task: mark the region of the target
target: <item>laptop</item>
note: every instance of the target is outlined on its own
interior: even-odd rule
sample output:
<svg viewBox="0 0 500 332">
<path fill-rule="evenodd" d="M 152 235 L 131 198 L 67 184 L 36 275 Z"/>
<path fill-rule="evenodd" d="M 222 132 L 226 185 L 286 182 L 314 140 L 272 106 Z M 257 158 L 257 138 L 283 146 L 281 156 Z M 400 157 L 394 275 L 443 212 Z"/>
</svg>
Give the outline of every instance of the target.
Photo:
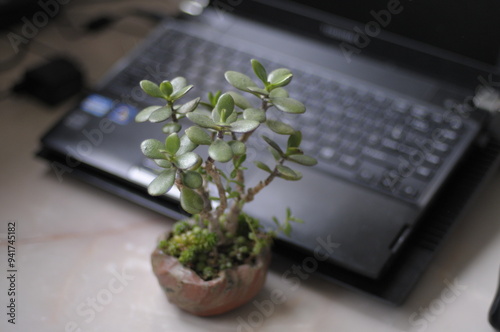
<svg viewBox="0 0 500 332">
<path fill-rule="evenodd" d="M 177 192 L 173 191 L 161 197 L 149 197 L 145 189 L 155 174 L 155 166 L 142 155 L 138 145 L 146 138 L 162 138 L 158 124 L 136 124 L 133 118 L 141 108 L 157 103 L 141 91 L 137 83 L 144 78 L 157 82 L 183 75 L 195 87 L 190 94 L 193 98 L 217 88 L 232 89 L 223 78 L 224 70 L 241 71 L 251 76 L 250 59 L 258 59 L 270 70 L 281 67 L 288 67 L 295 74 L 289 88 L 290 96 L 303 102 L 308 109 L 303 117 L 286 116 L 281 120 L 298 126 L 303 132 L 304 150 L 319 160 L 317 167 L 300 169 L 304 178 L 298 182 L 277 181 L 263 191 L 246 211 L 270 226 L 273 215 L 281 219 L 287 206 L 306 223 L 294 225 L 291 237 L 279 236 L 275 252 L 294 260 L 305 271 L 318 272 L 331 280 L 391 303 L 402 303 L 414 287 L 471 196 L 496 166 L 498 152 L 486 129 L 490 114 L 475 106 L 474 99 L 479 87 L 491 89 L 499 72 L 500 22 L 500 3 L 491 0 L 469 1 L 390 1 L 359 0 L 327 2 L 296 0 L 216 0 L 198 17 L 179 16 L 165 21 L 104 77 L 100 83 L 43 136 L 39 155 L 48 160 L 57 177 L 74 176 L 176 219 L 186 217 L 179 205 Z M 264 161 L 271 156 L 263 144 L 257 141 L 249 147 L 247 159 Z M 250 168 L 248 178 L 257 181 L 266 175 Z"/>
</svg>

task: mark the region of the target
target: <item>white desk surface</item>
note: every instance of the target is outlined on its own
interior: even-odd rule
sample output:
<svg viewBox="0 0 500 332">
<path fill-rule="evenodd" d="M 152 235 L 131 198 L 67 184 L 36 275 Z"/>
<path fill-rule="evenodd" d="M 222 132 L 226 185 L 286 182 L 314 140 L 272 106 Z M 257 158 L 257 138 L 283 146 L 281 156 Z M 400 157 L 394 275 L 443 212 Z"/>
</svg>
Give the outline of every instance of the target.
<svg viewBox="0 0 500 332">
<path fill-rule="evenodd" d="M 499 279 L 500 247 L 500 173 L 494 176 L 462 219 L 404 305 L 394 307 L 327 282 L 313 275 L 301 280 L 296 288 L 281 279 L 286 267 L 271 269 L 265 287 L 255 301 L 227 314 L 210 318 L 192 317 L 169 304 L 151 272 L 149 257 L 158 235 L 171 226 L 171 220 L 66 176 L 60 182 L 47 163 L 34 157 L 39 138 L 68 108 L 74 100 L 52 109 L 27 98 L 10 97 L 0 102 L 0 331 L 121 331 L 329 331 L 493 331 L 487 321 L 487 314 Z M 62 23 L 52 23 L 40 29 L 27 57 L 11 70 L 0 72 L 0 91 L 10 86 L 26 68 L 59 51 L 70 53 L 82 63 L 91 84 L 101 77 L 112 64 L 138 42 L 153 26 L 142 20 L 127 19 L 105 32 L 80 38 L 69 38 Z M 15 325 L 8 322 L 9 288 L 7 232 L 9 222 L 15 222 L 15 302 L 16 308 Z M 67 5 L 67 14 L 78 23 L 102 8 L 97 5 L 80 6 L 76 3 Z M 281 290 L 286 298 L 285 302 L 269 306 L 272 290 Z M 2 59 L 13 52 L 6 37 L 0 40 L 0 52 Z M 164 10 L 162 1 L 147 1 L 142 4 Z M 141 5 L 137 2 L 124 2 L 122 7 Z"/>
</svg>

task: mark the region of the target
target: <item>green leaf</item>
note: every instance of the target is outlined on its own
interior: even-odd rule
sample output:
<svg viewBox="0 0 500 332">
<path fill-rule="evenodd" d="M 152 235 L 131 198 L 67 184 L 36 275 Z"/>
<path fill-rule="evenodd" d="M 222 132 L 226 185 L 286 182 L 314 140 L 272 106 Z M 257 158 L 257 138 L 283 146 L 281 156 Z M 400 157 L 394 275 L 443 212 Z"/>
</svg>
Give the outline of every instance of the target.
<svg viewBox="0 0 500 332">
<path fill-rule="evenodd" d="M 235 168 L 239 168 L 246 160 L 246 154 L 241 154 L 237 159 L 236 157 L 233 161 L 233 164 Z M 234 153 L 234 148 L 233 151 Z"/>
<path fill-rule="evenodd" d="M 231 131 L 237 133 L 244 133 L 252 131 L 256 129 L 260 124 L 258 121 L 248 120 L 238 120 L 240 121 L 236 121 L 231 124 Z"/>
<path fill-rule="evenodd" d="M 260 161 L 255 161 L 254 164 L 260 169 L 265 171 L 266 172 L 271 173 L 273 172 L 269 166 L 268 166 L 264 163 Z"/>
<path fill-rule="evenodd" d="M 304 113 L 306 110 L 305 106 L 300 102 L 294 99 L 290 98 L 271 98 L 271 101 L 279 110 L 284 112 L 289 113 L 297 114 Z"/>
<path fill-rule="evenodd" d="M 222 123 L 226 123 L 227 119 L 233 114 L 234 108 L 234 100 L 230 94 L 224 93 L 226 94 L 221 95 L 217 102 L 214 108 L 212 115 L 212 120 L 217 123 L 221 122 Z"/>
<path fill-rule="evenodd" d="M 187 82 L 185 78 L 183 77 L 175 77 L 171 82 L 172 87 L 173 89 L 173 93 L 175 93 L 179 91 L 183 88 L 187 86 Z"/>
<path fill-rule="evenodd" d="M 171 95 L 173 91 L 173 88 L 171 82 L 167 81 L 162 81 L 164 82 L 160 83 L 159 88 L 162 94 L 167 97 Z"/>
<path fill-rule="evenodd" d="M 292 217 L 290 220 L 297 223 L 301 223 L 301 224 L 305 223 L 303 219 L 296 217 Z"/>
<path fill-rule="evenodd" d="M 245 109 L 250 108 L 252 107 L 251 103 L 243 96 L 237 92 L 233 91 L 229 91 L 231 92 L 226 92 L 232 96 L 234 101 L 235 105 L 241 109 Z"/>
<path fill-rule="evenodd" d="M 272 90 L 269 95 L 270 98 L 288 98 L 289 96 L 289 94 L 287 90 L 283 88 L 279 87 Z"/>
<path fill-rule="evenodd" d="M 286 166 L 282 165 L 277 165 L 276 167 L 279 175 L 278 176 L 287 180 L 294 181 L 300 180 L 302 178 L 302 174 L 298 171 L 292 169 Z"/>
<path fill-rule="evenodd" d="M 189 213 L 194 214 L 200 213 L 203 209 L 204 205 L 203 198 L 197 193 L 192 189 L 184 186 L 181 190 L 180 200 L 181 206 L 185 211 Z"/>
<path fill-rule="evenodd" d="M 238 141 L 231 141 L 228 143 L 232 150 L 234 155 L 238 156 L 246 153 L 246 147 L 245 143 Z"/>
<path fill-rule="evenodd" d="M 217 127 L 214 121 L 209 117 L 205 115 L 199 113 L 191 112 L 186 115 L 189 120 L 198 125 L 205 128 L 215 128 Z"/>
<path fill-rule="evenodd" d="M 228 199 L 233 199 L 241 195 L 237 192 L 235 191 L 233 192 L 232 192 L 229 194 L 227 196 Z"/>
<path fill-rule="evenodd" d="M 259 121 L 257 122 L 262 123 L 266 121 L 266 114 L 264 110 L 255 108 L 248 108 L 243 111 L 243 118 L 246 120 Z"/>
<path fill-rule="evenodd" d="M 285 219 L 284 224 L 282 228 L 283 233 L 287 236 L 290 236 L 292 231 L 292 228 L 290 223 L 287 219 L 286 221 Z"/>
<path fill-rule="evenodd" d="M 178 113 L 183 114 L 191 112 L 196 109 L 200 101 L 200 100 L 199 96 L 198 98 L 192 100 L 180 106 L 176 111 Z"/>
<path fill-rule="evenodd" d="M 289 148 L 297 148 L 300 146 L 302 139 L 302 133 L 299 131 L 295 131 L 289 138 L 287 142 L 288 149 Z"/>
<path fill-rule="evenodd" d="M 275 160 L 278 162 L 281 160 L 283 153 L 281 153 L 272 147 L 271 146 L 268 148 Z"/>
<path fill-rule="evenodd" d="M 140 111 L 136 116 L 135 119 L 136 122 L 144 122 L 148 120 L 151 114 L 152 113 L 156 110 L 162 107 L 163 106 L 149 106 Z"/>
<path fill-rule="evenodd" d="M 192 152 L 188 152 L 177 156 L 174 162 L 177 167 L 184 170 L 187 169 L 196 169 L 201 163 L 201 157 L 196 154 L 196 153 Z"/>
<path fill-rule="evenodd" d="M 222 93 L 219 89 L 214 95 L 212 92 L 208 92 L 208 99 L 213 108 L 216 104 Z"/>
<path fill-rule="evenodd" d="M 264 67 L 260 62 L 255 59 L 252 59 L 251 62 L 252 68 L 256 76 L 266 85 L 268 84 L 267 77 L 267 73 Z"/>
<path fill-rule="evenodd" d="M 195 171 L 187 171 L 182 174 L 182 183 L 192 189 L 197 189 L 201 187 L 203 183 L 203 179 L 200 173 L 199 173 Z"/>
<path fill-rule="evenodd" d="M 166 152 L 173 156 L 174 155 L 176 154 L 180 147 L 180 139 L 177 133 L 172 133 L 166 138 L 165 145 Z"/>
<path fill-rule="evenodd" d="M 217 161 L 225 163 L 231 160 L 233 156 L 233 152 L 231 148 L 228 143 L 222 140 L 217 138 L 210 146 L 208 150 L 208 153 L 211 158 Z"/>
<path fill-rule="evenodd" d="M 284 68 L 280 68 L 275 70 L 274 70 L 268 75 L 267 79 L 270 84 L 274 87 L 280 87 L 289 84 L 292 79 L 293 75 L 291 71 L 288 69 Z"/>
<path fill-rule="evenodd" d="M 270 93 L 266 90 L 258 87 L 250 87 L 248 88 L 249 92 L 250 92 L 258 94 L 265 96 L 266 96 Z"/>
<path fill-rule="evenodd" d="M 190 91 L 193 87 L 193 85 L 189 85 L 182 88 L 178 91 L 173 93 L 170 97 L 172 101 L 173 101 L 177 100 L 181 98 Z"/>
<path fill-rule="evenodd" d="M 226 120 L 225 124 L 223 125 L 227 125 L 226 126 L 235 122 L 238 118 L 238 114 L 237 112 L 233 112 Z"/>
<path fill-rule="evenodd" d="M 262 135 L 262 137 L 267 144 L 269 145 L 281 155 L 283 155 L 284 154 L 282 150 L 277 143 L 268 137 L 264 135 Z"/>
<path fill-rule="evenodd" d="M 168 134 L 174 133 L 178 133 L 181 129 L 182 128 L 180 124 L 178 123 L 171 122 L 164 125 L 162 128 L 163 133 Z"/>
<path fill-rule="evenodd" d="M 140 81 L 140 87 L 149 95 L 153 97 L 164 98 L 164 96 L 160 90 L 160 89 L 157 84 L 154 83 L 148 80 L 144 80 Z"/>
<path fill-rule="evenodd" d="M 159 151 L 165 149 L 165 147 L 163 143 L 158 140 L 154 139 L 147 139 L 141 143 L 141 150 L 144 155 L 149 158 L 156 159 L 164 159 L 165 155 L 161 152 Z"/>
<path fill-rule="evenodd" d="M 258 87 L 256 83 L 249 77 L 248 76 L 238 72 L 234 71 L 228 71 L 225 73 L 225 77 L 228 82 L 229 83 L 237 89 L 243 91 L 252 92 L 248 89 L 251 87 L 255 87 L 254 88 Z"/>
<path fill-rule="evenodd" d="M 192 126 L 185 131 L 185 133 L 189 138 L 192 142 L 198 145 L 210 145 L 212 142 L 211 137 L 206 131 L 201 128 L 196 126 Z"/>
<path fill-rule="evenodd" d="M 314 158 L 306 155 L 298 154 L 293 154 L 295 155 L 291 155 L 286 159 L 305 166 L 313 166 L 317 164 L 317 160 Z"/>
<path fill-rule="evenodd" d="M 148 120 L 154 123 L 161 122 L 166 120 L 172 115 L 172 111 L 171 107 L 167 106 L 169 107 L 162 107 L 158 109 L 151 113 L 151 114 Z"/>
<path fill-rule="evenodd" d="M 300 219 L 300 218 L 293 216 L 290 208 L 287 208 L 286 211 L 286 216 L 287 220 L 298 223 L 304 223 L 304 220 Z"/>
<path fill-rule="evenodd" d="M 177 150 L 177 155 L 182 155 L 188 152 L 191 152 L 198 147 L 198 145 L 192 142 L 187 135 L 183 135 L 180 139 L 180 147 L 178 151 Z"/>
<path fill-rule="evenodd" d="M 158 196 L 163 194 L 167 192 L 171 189 L 174 184 L 176 171 L 175 169 L 168 169 L 161 172 L 148 186 L 148 193 L 153 196 Z"/>
<path fill-rule="evenodd" d="M 268 120 L 267 119 L 266 124 L 270 130 L 271 129 L 274 132 L 281 135 L 292 135 L 295 131 L 295 129 L 289 125 L 280 121 L 274 120 Z"/>
<path fill-rule="evenodd" d="M 171 168 L 173 166 L 172 163 L 164 159 L 154 159 L 154 162 L 159 166 L 163 168 Z"/>
</svg>

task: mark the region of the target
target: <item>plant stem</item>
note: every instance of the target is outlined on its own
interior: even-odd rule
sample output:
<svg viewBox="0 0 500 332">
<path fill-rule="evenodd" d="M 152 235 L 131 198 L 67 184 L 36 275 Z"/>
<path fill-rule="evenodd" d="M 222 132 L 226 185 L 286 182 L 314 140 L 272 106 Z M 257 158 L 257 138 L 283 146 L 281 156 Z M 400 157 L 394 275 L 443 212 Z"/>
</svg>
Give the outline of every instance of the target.
<svg viewBox="0 0 500 332">
<path fill-rule="evenodd" d="M 261 190 L 267 186 L 275 179 L 278 174 L 278 170 L 276 166 L 274 169 L 264 181 L 260 181 L 257 185 L 252 188 L 248 188 L 246 195 L 244 195 L 243 200 L 245 203 L 250 202 L 254 199 L 255 195 L 257 195 Z M 278 164 L 281 165 L 283 164 L 285 160 L 281 159 Z"/>
<path fill-rule="evenodd" d="M 221 177 L 216 168 L 214 164 L 214 160 L 210 157 L 208 157 L 206 162 L 205 167 L 207 174 L 211 176 L 213 181 L 216 186 L 218 193 L 220 201 L 219 205 L 216 209 L 215 219 L 219 220 L 222 215 L 227 207 L 227 201 L 226 192 L 222 183 Z"/>
<path fill-rule="evenodd" d="M 260 182 L 254 188 L 250 188 L 245 195 L 245 186 L 237 184 L 236 190 L 239 194 L 231 206 L 227 215 L 227 231 L 232 234 L 236 234 L 238 223 L 238 218 L 242 210 L 245 203 L 253 200 L 255 195 L 266 186 L 270 184 L 277 175 L 277 169 L 275 169 L 266 180 Z M 245 183 L 244 171 L 240 169 L 237 172 L 236 180 L 240 183 Z M 242 135 L 239 140 L 245 144 L 255 131 L 253 130 Z M 262 99 L 261 108 L 265 113 L 269 109 L 270 105 L 266 99 Z"/>
</svg>

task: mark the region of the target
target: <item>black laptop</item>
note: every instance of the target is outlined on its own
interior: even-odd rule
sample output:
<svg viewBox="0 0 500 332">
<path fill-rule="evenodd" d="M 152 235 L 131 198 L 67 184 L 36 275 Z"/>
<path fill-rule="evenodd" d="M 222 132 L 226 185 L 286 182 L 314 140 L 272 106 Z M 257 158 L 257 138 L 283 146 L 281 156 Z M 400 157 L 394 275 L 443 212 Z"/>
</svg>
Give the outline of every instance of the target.
<svg viewBox="0 0 500 332">
<path fill-rule="evenodd" d="M 303 102 L 309 110 L 303 117 L 286 116 L 283 121 L 299 126 L 303 133 L 304 149 L 320 161 L 314 169 L 303 169 L 303 180 L 297 183 L 282 181 L 266 189 L 248 208 L 249 213 L 267 223 L 272 216 L 282 217 L 287 206 L 307 223 L 295 226 L 291 237 L 279 238 L 276 251 L 338 282 L 393 303 L 402 303 L 429 262 L 438 246 L 478 185 L 496 164 L 496 150 L 484 132 L 489 114 L 473 105 L 478 88 L 490 89 L 497 78 L 500 40 L 500 2 L 491 0 L 459 1 L 376 1 L 372 0 L 328 1 L 280 0 L 216 0 L 198 17 L 183 16 L 165 21 L 137 48 L 115 66 L 101 83 L 43 137 L 41 155 L 47 159 L 58 177 L 75 176 L 174 218 L 184 217 L 175 192 L 159 197 L 148 197 L 145 188 L 153 178 L 155 166 L 145 159 L 138 147 L 143 140 L 159 134 L 159 126 L 134 123 L 134 116 L 143 107 L 156 102 L 141 91 L 137 82 L 147 79 L 157 82 L 183 75 L 195 88 L 190 96 L 211 91 L 216 87 L 230 88 L 223 76 L 225 70 L 243 71 L 251 76 L 250 60 L 255 57 L 268 68 L 288 67 L 295 75 L 289 90 L 291 96 Z M 249 149 L 249 158 L 264 160 L 271 157 L 264 145 L 256 142 Z M 264 174 L 251 170 L 250 178 L 259 178 Z"/>
</svg>

